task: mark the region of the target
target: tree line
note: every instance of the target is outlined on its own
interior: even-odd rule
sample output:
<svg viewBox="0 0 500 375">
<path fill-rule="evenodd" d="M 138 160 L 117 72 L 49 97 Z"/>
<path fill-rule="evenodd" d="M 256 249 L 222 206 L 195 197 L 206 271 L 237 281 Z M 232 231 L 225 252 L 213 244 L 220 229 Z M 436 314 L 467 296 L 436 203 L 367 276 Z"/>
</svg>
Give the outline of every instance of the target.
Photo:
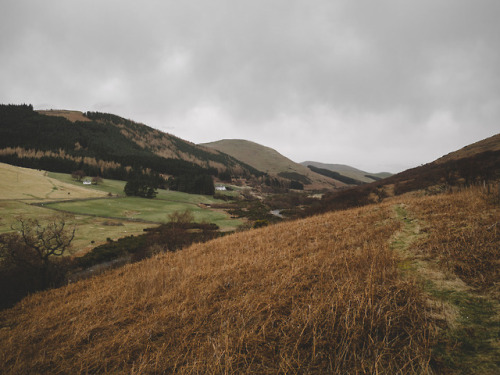
<svg viewBox="0 0 500 375">
<path fill-rule="evenodd" d="M 217 176 L 219 172 L 217 168 L 205 167 L 181 159 L 167 158 L 156 155 L 151 150 L 144 148 L 125 136 L 115 124 L 124 124 L 144 132 L 149 129 L 144 125 L 113 115 L 87 111 L 86 115 L 93 121 L 79 122 L 72 122 L 62 117 L 46 116 L 34 111 L 32 105 L 0 105 L 0 161 L 13 165 L 64 173 L 70 173 L 75 170 L 83 170 L 88 175 L 97 175 L 107 178 L 126 180 L 130 177 L 129 172 L 132 168 L 138 170 L 150 170 L 160 174 L 175 176 L 183 176 L 187 175 L 198 176 L 206 175 Z M 176 138 L 175 145 L 190 153 L 201 152 L 195 146 Z M 219 155 L 211 158 L 219 159 L 224 157 Z M 205 156 L 214 154 L 207 152 Z"/>
</svg>

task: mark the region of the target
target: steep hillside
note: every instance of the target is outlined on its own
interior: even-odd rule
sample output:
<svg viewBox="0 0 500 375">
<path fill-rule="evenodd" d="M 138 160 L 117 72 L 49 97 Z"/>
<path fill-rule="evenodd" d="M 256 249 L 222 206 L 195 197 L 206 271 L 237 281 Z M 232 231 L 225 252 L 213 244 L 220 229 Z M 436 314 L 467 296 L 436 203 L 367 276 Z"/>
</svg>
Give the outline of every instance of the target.
<svg viewBox="0 0 500 375">
<path fill-rule="evenodd" d="M 75 111 L 34 111 L 31 105 L 0 105 L 0 161 L 11 164 L 66 173 L 82 168 L 90 175 L 99 175 L 112 178 L 125 179 L 129 170 L 133 167 L 169 175 L 198 174 L 209 174 L 216 175 L 222 171 L 228 171 L 234 175 L 240 176 L 262 175 L 259 171 L 215 150 L 206 149 L 138 123 L 114 115 L 92 112 L 83 113 Z"/>
<path fill-rule="evenodd" d="M 393 174 L 386 172 L 375 173 L 367 172 L 363 171 L 347 165 L 339 164 L 329 164 L 311 161 L 300 162 L 301 165 L 308 167 L 307 166 L 311 165 L 315 167 L 332 171 L 338 173 L 342 175 L 362 182 L 368 183 L 376 181 L 379 179 L 385 178 L 390 176 Z"/>
<path fill-rule="evenodd" d="M 493 152 L 500 151 L 500 134 L 496 134 L 496 135 L 466 146 L 459 150 L 450 153 L 436 160 L 434 163 L 438 164 L 441 163 L 445 163 L 450 161 L 468 158 L 473 157 L 479 154 L 486 152 Z"/>
<path fill-rule="evenodd" d="M 309 208 L 308 214 L 359 206 L 367 204 L 380 202 L 389 196 L 400 195 L 410 192 L 421 191 L 432 194 L 480 185 L 491 192 L 500 178 L 500 135 L 499 134 L 447 155 L 431 163 L 407 170 L 379 181 L 338 192 L 325 193 L 321 201 Z"/>
<path fill-rule="evenodd" d="M 271 148 L 252 142 L 245 140 L 229 139 L 214 142 L 202 144 L 203 146 L 217 150 L 232 156 L 261 171 L 284 178 L 292 180 L 297 180 L 305 185 L 309 185 L 309 188 L 326 188 L 339 187 L 344 185 L 342 182 L 320 175 L 311 171 L 306 167 L 292 161 Z"/>
<path fill-rule="evenodd" d="M 396 200 L 373 206 L 328 214 L 228 236 L 175 253 L 168 253 L 92 279 L 28 297 L 12 309 L 0 312 L 0 372 L 7 374 L 34 373 L 44 374 L 129 373 L 151 374 L 162 373 L 392 373 L 422 374 L 427 373 L 498 373 L 498 349 L 493 345 L 498 333 L 498 298 L 490 294 L 499 279 L 497 266 L 500 238 L 497 231 L 488 230 L 499 216 L 498 208 L 479 193 L 468 191 L 458 194 Z"/>
</svg>

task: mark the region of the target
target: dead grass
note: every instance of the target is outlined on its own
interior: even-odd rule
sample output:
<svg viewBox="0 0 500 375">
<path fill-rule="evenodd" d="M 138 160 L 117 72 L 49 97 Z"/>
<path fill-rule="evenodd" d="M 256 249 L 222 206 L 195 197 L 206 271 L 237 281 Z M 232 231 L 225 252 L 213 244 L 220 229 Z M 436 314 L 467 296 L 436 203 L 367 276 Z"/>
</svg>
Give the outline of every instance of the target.
<svg viewBox="0 0 500 375">
<path fill-rule="evenodd" d="M 35 112 L 37 112 L 44 115 L 53 116 L 63 117 L 67 119 L 72 122 L 81 121 L 92 121 L 84 115 L 81 111 L 61 110 L 55 110 L 51 109 L 53 110 L 39 110 Z"/>
<path fill-rule="evenodd" d="M 442 267 L 452 272 L 469 285 L 484 291 L 497 292 L 500 279 L 500 206 L 491 202 L 492 198 L 485 195 L 481 189 L 477 188 L 458 193 L 431 197 L 425 200 L 417 199 L 411 202 L 411 209 L 417 216 L 425 218 L 427 225 L 423 230 L 428 233 L 416 246 L 418 251 L 438 261 Z M 500 297 L 497 293 L 496 298 Z"/>
<path fill-rule="evenodd" d="M 397 256 L 388 248 L 389 240 L 401 224 L 391 219 L 392 209 L 387 204 L 334 213 L 228 236 L 175 253 L 170 253 L 56 290 L 37 294 L 25 299 L 14 308 L 0 314 L 0 372 L 8 374 L 31 373 L 207 373 L 375 373 L 384 374 L 429 372 L 430 346 L 435 329 L 424 306 L 425 298 L 411 279 L 401 277 Z"/>
</svg>

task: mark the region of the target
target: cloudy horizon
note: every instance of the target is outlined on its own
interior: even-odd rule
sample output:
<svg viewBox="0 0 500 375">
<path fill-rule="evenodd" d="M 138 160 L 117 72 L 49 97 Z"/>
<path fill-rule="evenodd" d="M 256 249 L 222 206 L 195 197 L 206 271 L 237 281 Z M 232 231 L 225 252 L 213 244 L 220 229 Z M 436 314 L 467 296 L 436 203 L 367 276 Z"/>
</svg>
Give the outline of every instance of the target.
<svg viewBox="0 0 500 375">
<path fill-rule="evenodd" d="M 0 68 L 0 103 L 32 103 L 36 109 L 60 109 L 108 112 L 140 122 L 195 143 L 202 143 L 225 139 L 246 139 L 272 148 L 296 162 L 308 160 L 334 164 L 346 164 L 371 172 L 396 172 L 432 161 L 445 154 L 500 132 L 500 50 L 498 46 L 500 1 L 426 0 L 415 2 L 396 0 L 371 1 L 325 0 L 254 0 L 172 1 L 147 0 L 140 3 L 121 0 L 73 2 L 61 0 L 5 0 L 0 6 Z"/>
</svg>

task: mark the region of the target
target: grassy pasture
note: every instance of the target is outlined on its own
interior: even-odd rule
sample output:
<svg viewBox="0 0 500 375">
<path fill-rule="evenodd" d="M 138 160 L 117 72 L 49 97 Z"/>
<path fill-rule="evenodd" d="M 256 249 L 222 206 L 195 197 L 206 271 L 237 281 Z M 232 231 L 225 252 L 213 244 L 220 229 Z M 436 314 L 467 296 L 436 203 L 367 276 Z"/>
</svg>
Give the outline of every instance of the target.
<svg viewBox="0 0 500 375">
<path fill-rule="evenodd" d="M 200 204 L 207 205 L 221 202 L 213 198 L 214 197 L 159 189 L 156 199 L 147 199 L 135 197 L 124 197 L 123 189 L 125 185 L 125 181 L 109 180 L 105 179 L 99 185 L 89 185 L 89 189 L 122 196 L 120 198 L 51 203 L 46 205 L 47 207 L 73 213 L 91 215 L 108 218 L 115 218 L 141 220 L 158 223 L 168 222 L 170 213 L 187 210 L 193 213 L 196 222 L 204 221 L 217 224 L 223 230 L 232 230 L 243 223 L 238 220 L 230 219 L 227 214 L 201 207 Z M 70 175 L 58 173 L 50 173 L 49 175 L 63 182 L 76 185 L 81 183 L 73 180 Z"/>
<path fill-rule="evenodd" d="M 147 199 L 135 197 L 122 197 L 124 198 L 100 199 L 81 201 L 61 202 L 48 204 L 47 207 L 78 214 L 78 213 L 103 217 L 141 220 L 158 223 L 165 223 L 169 221 L 169 215 L 177 211 L 182 211 L 189 210 L 194 216 L 196 222 L 208 222 L 217 224 L 223 229 L 233 228 L 240 224 L 240 221 L 229 219 L 227 214 L 211 210 L 207 208 L 203 208 L 193 203 L 173 200 L 157 199 Z"/>
<path fill-rule="evenodd" d="M 116 195 L 124 195 L 124 191 L 125 181 L 103 179 L 103 181 L 97 185 L 86 185 L 85 188 L 90 191 L 94 191 L 104 193 L 110 193 Z M 82 182 L 75 181 L 69 174 L 58 173 L 54 172 L 49 172 L 48 176 L 64 183 L 75 186 L 82 186 Z"/>
<path fill-rule="evenodd" d="M 43 222 L 61 214 L 42 207 L 33 205 L 30 203 L 41 203 L 49 201 L 62 201 L 70 199 L 76 199 L 106 197 L 106 192 L 84 187 L 80 184 L 69 183 L 62 179 L 56 179 L 43 171 L 17 167 L 6 164 L 0 163 L 0 225 L 0 234 L 12 231 L 11 226 L 16 223 L 16 218 L 20 216 L 36 219 Z M 129 235 L 142 233 L 144 228 L 151 226 L 150 224 L 112 220 L 79 215 L 69 214 L 66 220 L 70 226 L 76 225 L 77 229 L 70 253 L 84 252 L 101 243 L 105 242 L 107 238 L 117 239 Z M 67 180 L 71 180 L 70 175 Z"/>
<path fill-rule="evenodd" d="M 155 224 L 130 221 L 126 219 L 138 219 L 155 222 L 166 222 L 170 213 L 187 209 L 193 212 L 195 220 L 213 222 L 225 229 L 232 229 L 239 225 L 240 221 L 229 219 L 226 214 L 197 207 L 198 203 L 210 204 L 216 201 L 210 197 L 160 190 L 157 199 L 151 200 L 136 198 L 100 199 L 85 201 L 62 202 L 78 199 L 106 198 L 109 193 L 122 196 L 125 182 L 105 179 L 101 184 L 83 186 L 81 182 L 74 181 L 70 175 L 22 168 L 0 163 L 0 233 L 9 232 L 17 217 L 36 218 L 42 222 L 63 214 L 47 208 L 49 206 L 67 211 L 67 224 L 77 226 L 72 253 L 84 252 L 101 243 L 105 242 L 107 238 L 117 239 L 129 235 L 141 234 L 145 228 Z M 30 204 L 32 203 L 44 203 L 43 207 Z M 110 217 L 118 217 L 124 220 L 108 219 Z"/>
</svg>

